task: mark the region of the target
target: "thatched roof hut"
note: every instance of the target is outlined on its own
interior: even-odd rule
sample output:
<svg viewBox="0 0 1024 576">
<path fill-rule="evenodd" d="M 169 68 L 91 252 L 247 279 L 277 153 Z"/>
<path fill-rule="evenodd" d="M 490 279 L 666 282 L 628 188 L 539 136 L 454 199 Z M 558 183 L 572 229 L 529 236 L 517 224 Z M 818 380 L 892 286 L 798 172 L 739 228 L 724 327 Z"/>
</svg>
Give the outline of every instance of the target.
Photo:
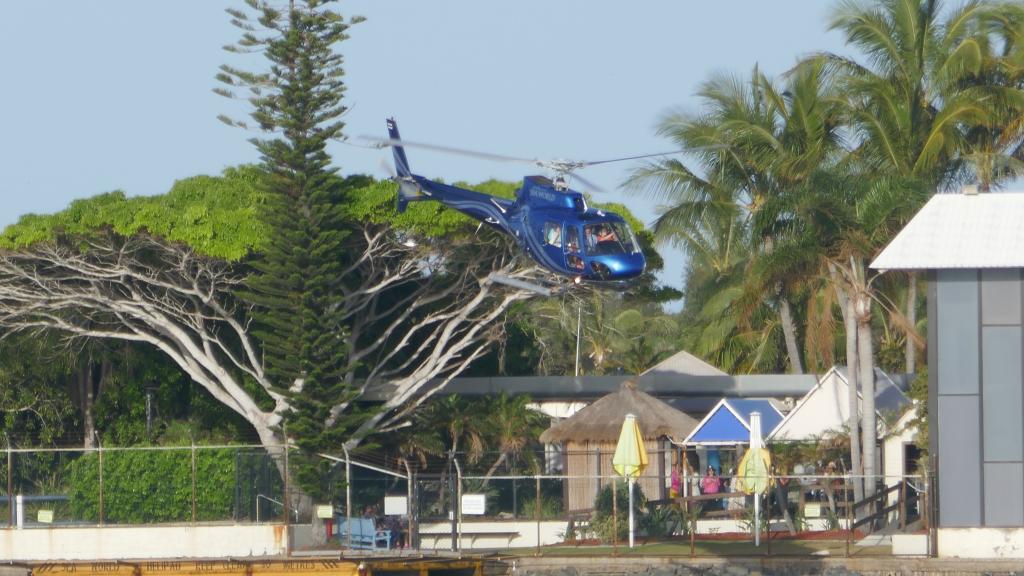
<svg viewBox="0 0 1024 576">
<path fill-rule="evenodd" d="M 635 382 L 627 379 L 620 387 L 619 391 L 602 397 L 570 417 L 552 426 L 539 437 L 543 443 L 571 442 L 578 443 L 616 443 L 626 414 L 635 414 L 644 439 L 668 438 L 682 440 L 696 427 L 698 421 L 664 402 L 638 389 Z"/>
<path fill-rule="evenodd" d="M 647 497 L 653 499 L 666 498 L 666 489 L 671 463 L 671 439 L 683 440 L 698 424 L 695 419 L 646 393 L 637 389 L 635 382 L 626 380 L 617 392 L 604 396 L 567 419 L 555 424 L 539 437 L 542 442 L 550 444 L 563 443 L 565 448 L 565 470 L 570 479 L 565 483 L 566 499 L 569 511 L 591 509 L 601 486 L 609 482 L 613 472 L 611 462 L 625 416 L 630 413 L 636 416 L 651 463 L 639 483 Z"/>
</svg>

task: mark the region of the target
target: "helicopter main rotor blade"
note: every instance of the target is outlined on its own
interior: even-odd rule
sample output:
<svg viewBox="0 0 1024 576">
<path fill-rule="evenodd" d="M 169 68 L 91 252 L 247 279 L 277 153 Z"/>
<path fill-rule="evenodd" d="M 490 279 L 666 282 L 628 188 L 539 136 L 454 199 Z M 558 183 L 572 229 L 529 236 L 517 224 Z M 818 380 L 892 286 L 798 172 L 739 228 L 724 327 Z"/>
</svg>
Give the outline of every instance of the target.
<svg viewBox="0 0 1024 576">
<path fill-rule="evenodd" d="M 657 157 L 706 150 L 711 150 L 724 148 L 724 146 L 718 145 L 710 145 L 706 146 L 699 146 L 664 152 L 639 155 L 595 161 L 586 161 L 577 163 L 577 167 L 587 167 L 595 165 L 646 158 Z"/>
<path fill-rule="evenodd" d="M 377 148 L 383 148 L 397 146 L 403 146 L 426 149 L 455 154 L 481 158 L 494 161 L 537 164 L 541 161 L 534 159 L 489 153 L 448 146 L 406 140 L 382 139 L 364 135 L 358 138 L 375 143 Z"/>
<path fill-rule="evenodd" d="M 573 173 L 571 177 L 577 180 L 584 185 L 591 189 L 594 193 L 603 194 L 607 194 L 609 193 L 606 189 L 579 175 L 580 174 Z"/>
</svg>

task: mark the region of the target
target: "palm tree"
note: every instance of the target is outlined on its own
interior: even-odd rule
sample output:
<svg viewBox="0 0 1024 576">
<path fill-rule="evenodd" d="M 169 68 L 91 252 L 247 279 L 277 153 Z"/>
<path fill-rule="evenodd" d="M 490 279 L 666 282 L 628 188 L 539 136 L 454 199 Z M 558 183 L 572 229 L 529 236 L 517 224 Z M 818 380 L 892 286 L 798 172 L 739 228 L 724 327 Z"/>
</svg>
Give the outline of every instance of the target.
<svg viewBox="0 0 1024 576">
<path fill-rule="evenodd" d="M 776 214 L 762 212 L 766 203 L 807 178 L 819 166 L 830 161 L 841 146 L 839 107 L 823 97 L 824 67 L 802 67 L 789 77 L 784 90 L 755 68 L 751 80 L 720 76 L 705 83 L 699 92 L 705 104 L 702 114 L 672 114 L 662 121 L 659 132 L 695 154 L 705 176 L 694 173 L 677 160 L 655 161 L 634 172 L 629 184 L 669 200 L 673 204 L 659 217 L 654 229 L 656 237 L 695 249 L 700 247 L 696 239 L 730 236 L 725 230 L 746 229 L 752 230 L 748 267 L 773 252 Z M 791 372 L 799 373 L 804 370 L 791 302 L 797 290 L 790 277 L 776 275 L 771 283 L 762 283 L 763 277 L 748 275 L 745 292 L 757 294 L 777 312 Z M 757 305 L 736 308 L 752 314 Z M 727 229 L 708 230 L 708 226 L 723 226 Z"/>
<path fill-rule="evenodd" d="M 482 484 L 486 487 L 491 477 L 503 463 L 515 458 L 524 459 L 532 468 L 537 469 L 538 464 L 533 454 L 525 450 L 530 444 L 535 443 L 547 425 L 547 418 L 541 413 L 528 407 L 531 402 L 529 395 L 508 396 L 504 391 L 497 396 L 487 399 L 485 411 L 491 430 L 491 435 L 498 448 L 499 455 L 487 471 Z"/>
<path fill-rule="evenodd" d="M 807 60 L 803 65 L 818 67 L 824 62 L 833 72 L 855 141 L 851 156 L 862 176 L 876 181 L 860 188 L 863 195 L 853 202 L 858 208 L 843 241 L 832 254 L 831 267 L 833 282 L 844 306 L 848 337 L 848 366 L 857 370 L 864 400 L 862 436 L 865 476 L 874 475 L 875 447 L 872 318 L 872 305 L 877 299 L 873 278 L 865 265 L 927 198 L 920 190 L 929 191 L 956 183 L 968 158 L 975 154 L 978 166 L 991 163 L 995 148 L 980 146 L 1000 118 L 998 112 L 1008 110 L 1019 97 L 1014 88 L 998 83 L 994 74 L 985 73 L 998 67 L 992 53 L 991 33 L 984 26 L 1002 7 L 975 0 L 944 13 L 938 0 L 876 0 L 869 2 L 843 1 L 834 12 L 830 28 L 844 32 L 848 43 L 867 55 L 867 64 L 829 53 Z M 911 274 L 907 294 L 906 327 L 916 325 L 917 280 Z M 915 370 L 914 338 L 906 338 L 906 370 Z M 867 495 L 874 493 L 874 482 L 865 487 Z M 898 198 L 896 191 L 908 192 L 909 198 Z"/>
</svg>

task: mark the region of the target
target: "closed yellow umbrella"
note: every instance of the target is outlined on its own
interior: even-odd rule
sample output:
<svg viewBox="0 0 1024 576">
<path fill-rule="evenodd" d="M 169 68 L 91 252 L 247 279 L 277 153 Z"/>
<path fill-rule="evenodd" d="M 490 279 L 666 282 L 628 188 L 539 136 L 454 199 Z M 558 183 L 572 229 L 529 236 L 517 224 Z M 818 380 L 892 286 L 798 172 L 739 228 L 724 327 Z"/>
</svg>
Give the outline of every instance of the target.
<svg viewBox="0 0 1024 576">
<path fill-rule="evenodd" d="M 612 465 L 615 471 L 627 479 L 629 495 L 629 545 L 631 549 L 634 545 L 634 522 L 633 485 L 648 465 L 648 456 L 644 445 L 641 431 L 634 415 L 626 414 L 612 461 Z"/>
</svg>

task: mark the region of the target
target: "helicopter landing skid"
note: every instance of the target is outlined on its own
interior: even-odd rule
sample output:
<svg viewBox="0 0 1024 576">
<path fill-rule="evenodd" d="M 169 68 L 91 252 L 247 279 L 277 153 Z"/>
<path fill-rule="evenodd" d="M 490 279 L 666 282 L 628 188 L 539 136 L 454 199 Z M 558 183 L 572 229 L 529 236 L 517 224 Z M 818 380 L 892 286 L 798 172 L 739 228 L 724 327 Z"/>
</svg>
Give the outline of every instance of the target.
<svg viewBox="0 0 1024 576">
<path fill-rule="evenodd" d="M 550 297 L 554 291 L 550 288 L 540 284 L 510 277 L 493 272 L 488 275 L 488 279 L 493 282 L 524 290 L 532 291 L 546 297 Z M 556 291 L 560 292 L 563 290 L 559 289 Z"/>
</svg>

